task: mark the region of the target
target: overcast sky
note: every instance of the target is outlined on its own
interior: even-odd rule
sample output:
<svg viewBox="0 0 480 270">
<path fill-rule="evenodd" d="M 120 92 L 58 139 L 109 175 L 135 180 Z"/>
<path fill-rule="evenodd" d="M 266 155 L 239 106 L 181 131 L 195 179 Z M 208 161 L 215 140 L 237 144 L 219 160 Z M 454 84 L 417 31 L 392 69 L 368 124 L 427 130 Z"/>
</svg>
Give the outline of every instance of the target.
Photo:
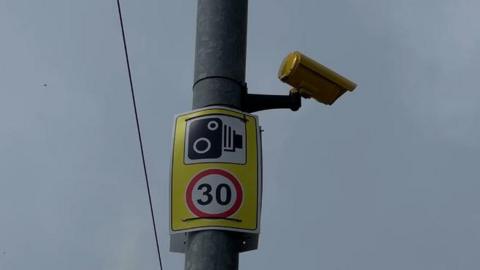
<svg viewBox="0 0 480 270">
<path fill-rule="evenodd" d="M 250 93 L 286 94 L 289 88 L 276 79 L 277 68 L 288 51 L 299 50 L 357 82 L 358 88 L 329 107 L 307 100 L 299 112 L 271 111 L 258 113 L 264 131 L 264 192 L 262 224 L 259 249 L 240 256 L 240 269 L 425 270 L 480 269 L 480 96 L 478 75 L 480 71 L 480 2 L 476 0 L 263 0 L 250 2 L 247 59 L 247 79 Z M 81 0 L 0 0 L 0 270 L 45 269 L 158 269 L 151 224 L 115 1 Z M 192 0 L 123 0 L 124 17 L 159 235 L 164 269 L 183 269 L 184 255 L 168 252 L 168 189 L 171 134 L 173 116 L 191 109 L 196 2 Z"/>
</svg>

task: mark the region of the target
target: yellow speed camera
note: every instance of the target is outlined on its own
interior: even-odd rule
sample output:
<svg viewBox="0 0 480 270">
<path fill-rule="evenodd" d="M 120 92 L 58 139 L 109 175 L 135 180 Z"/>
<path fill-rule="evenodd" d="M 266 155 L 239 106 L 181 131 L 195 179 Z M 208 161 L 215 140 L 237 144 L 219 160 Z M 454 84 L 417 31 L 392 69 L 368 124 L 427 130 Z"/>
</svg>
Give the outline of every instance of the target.
<svg viewBox="0 0 480 270">
<path fill-rule="evenodd" d="M 310 58 L 297 51 L 296 51 L 289 54 L 283 61 L 278 74 L 280 80 L 290 85 L 304 97 L 308 98 L 312 97 L 322 103 L 330 105 L 334 103 L 337 98 L 347 91 L 353 91 L 357 87 L 355 83 L 340 75 Z"/>
</svg>

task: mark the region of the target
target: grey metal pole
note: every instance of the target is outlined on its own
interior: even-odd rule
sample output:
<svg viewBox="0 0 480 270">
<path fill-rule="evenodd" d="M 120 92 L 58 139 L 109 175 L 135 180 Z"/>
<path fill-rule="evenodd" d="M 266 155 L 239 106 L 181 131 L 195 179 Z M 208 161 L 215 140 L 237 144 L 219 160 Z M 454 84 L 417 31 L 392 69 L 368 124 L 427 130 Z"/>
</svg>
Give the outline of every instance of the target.
<svg viewBox="0 0 480 270">
<path fill-rule="evenodd" d="M 195 60 L 194 82 L 193 91 L 193 108 L 199 108 L 212 105 L 223 105 L 240 109 L 243 96 L 245 80 L 246 44 L 248 0 L 199 0 L 197 11 L 197 26 Z"/>
<path fill-rule="evenodd" d="M 193 90 L 193 109 L 214 105 L 219 105 L 241 109 L 246 95 L 245 76 L 246 48 L 247 20 L 248 0 L 198 0 L 194 81 Z M 238 270 L 240 237 L 237 233 L 217 230 L 208 230 L 206 231 L 192 232 L 187 235 L 185 266 L 185 270 Z"/>
</svg>

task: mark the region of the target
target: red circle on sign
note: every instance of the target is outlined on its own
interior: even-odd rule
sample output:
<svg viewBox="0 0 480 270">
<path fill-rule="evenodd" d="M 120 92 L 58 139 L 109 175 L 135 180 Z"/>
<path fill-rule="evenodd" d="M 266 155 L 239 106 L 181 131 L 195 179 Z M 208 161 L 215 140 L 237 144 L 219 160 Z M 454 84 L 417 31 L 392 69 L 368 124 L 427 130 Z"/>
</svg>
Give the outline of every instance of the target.
<svg viewBox="0 0 480 270">
<path fill-rule="evenodd" d="M 224 170 L 218 169 L 208 169 L 201 172 L 194 176 L 190 182 L 187 187 L 186 194 L 186 199 L 187 205 L 191 212 L 198 217 L 211 218 L 226 218 L 232 215 L 240 208 L 243 198 L 243 193 L 241 185 L 239 181 L 230 173 Z M 227 210 L 221 213 L 211 214 L 213 213 L 207 213 L 201 210 L 194 204 L 193 199 L 193 189 L 196 184 L 205 177 L 210 175 L 219 175 L 224 177 L 230 181 L 233 185 L 235 189 L 236 193 L 236 199 L 232 206 Z"/>
</svg>

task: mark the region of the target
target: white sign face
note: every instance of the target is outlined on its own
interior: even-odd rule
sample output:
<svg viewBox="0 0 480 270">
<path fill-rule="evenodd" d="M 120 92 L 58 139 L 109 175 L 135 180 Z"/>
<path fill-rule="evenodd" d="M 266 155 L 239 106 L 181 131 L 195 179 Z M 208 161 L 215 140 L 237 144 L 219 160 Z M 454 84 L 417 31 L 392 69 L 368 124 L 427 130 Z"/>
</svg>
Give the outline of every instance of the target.
<svg viewBox="0 0 480 270">
<path fill-rule="evenodd" d="M 207 169 L 194 176 L 187 187 L 185 197 L 188 207 L 192 214 L 198 218 L 222 218 L 227 219 L 231 216 L 236 213 L 241 206 L 243 199 L 243 191 L 239 180 L 228 171 L 220 169 Z"/>
<path fill-rule="evenodd" d="M 185 164 L 205 163 L 209 162 L 224 163 L 245 164 L 246 160 L 246 156 L 245 145 L 246 145 L 245 122 L 243 119 L 231 116 L 222 115 L 211 116 L 196 118 L 187 121 L 185 141 L 185 155 L 184 160 Z"/>
</svg>

